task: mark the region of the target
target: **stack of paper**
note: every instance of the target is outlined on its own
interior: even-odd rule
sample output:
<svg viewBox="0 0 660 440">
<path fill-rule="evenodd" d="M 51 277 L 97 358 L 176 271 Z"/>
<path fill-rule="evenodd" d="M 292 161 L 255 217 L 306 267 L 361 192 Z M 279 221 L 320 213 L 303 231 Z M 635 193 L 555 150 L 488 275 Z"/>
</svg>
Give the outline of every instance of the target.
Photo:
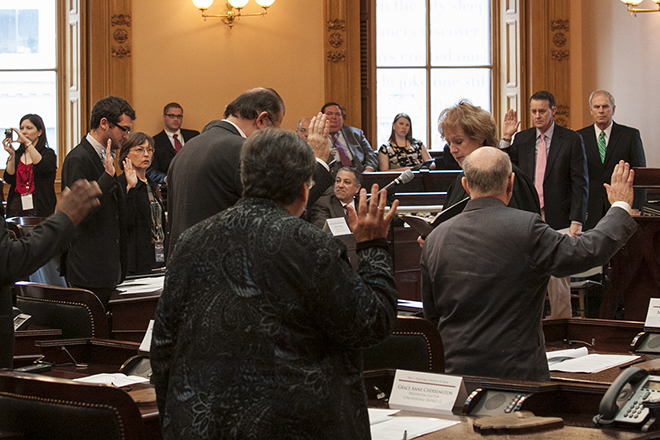
<svg viewBox="0 0 660 440">
<path fill-rule="evenodd" d="M 586 346 L 578 349 L 561 350 L 548 352 L 546 354 L 548 361 L 548 366 L 550 371 L 577 373 L 597 373 L 608 369 L 626 364 L 631 363 L 640 358 L 640 356 L 628 355 L 589 354 Z"/>
</svg>

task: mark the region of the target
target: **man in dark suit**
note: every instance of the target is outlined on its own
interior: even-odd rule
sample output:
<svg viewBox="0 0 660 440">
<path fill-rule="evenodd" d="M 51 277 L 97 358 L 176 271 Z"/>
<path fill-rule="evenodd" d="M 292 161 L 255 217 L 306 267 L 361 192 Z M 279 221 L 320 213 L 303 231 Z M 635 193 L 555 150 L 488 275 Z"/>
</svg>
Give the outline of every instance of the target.
<svg viewBox="0 0 660 440">
<path fill-rule="evenodd" d="M 102 194 L 96 182 L 79 181 L 70 188 L 63 191 L 55 209 L 55 213 L 34 228 L 30 234 L 20 239 L 11 238 L 4 227 L 0 228 L 0 265 L 3 269 L 0 274 L 0 368 L 13 368 L 14 332 L 12 310 L 12 298 L 11 285 L 19 279 L 29 275 L 48 262 L 55 254 L 59 252 L 62 246 L 75 236 L 75 228 L 91 209 L 99 205 L 98 197 Z"/>
<path fill-rule="evenodd" d="M 327 219 L 336 218 L 347 218 L 347 206 L 352 206 L 356 209 L 355 198 L 361 187 L 361 176 L 354 167 L 341 167 L 337 173 L 334 188 L 334 194 L 322 196 L 311 208 L 310 217 L 310 222 L 319 228 L 323 229 Z"/>
<path fill-rule="evenodd" d="M 179 103 L 171 102 L 165 106 L 163 113 L 164 129 L 159 133 L 153 137 L 155 150 L 151 164 L 147 171 L 147 176 L 156 183 L 161 184 L 166 182 L 167 174 L 171 160 L 189 140 L 198 135 L 200 131 L 185 129 L 181 129 L 183 114 L 183 110 Z"/>
<path fill-rule="evenodd" d="M 192 139 L 188 144 L 172 161 L 168 175 L 168 211 L 170 231 L 170 251 L 172 251 L 181 233 L 195 224 L 235 204 L 242 195 L 243 189 L 241 182 L 239 161 L 241 149 L 245 139 L 258 130 L 271 126 L 277 127 L 281 125 L 285 112 L 283 100 L 273 89 L 263 88 L 256 88 L 244 92 L 226 107 L 223 120 L 210 122 L 199 136 Z M 316 201 L 327 187 L 332 184 L 332 178 L 324 161 L 323 165 L 317 162 L 317 169 L 314 175 L 315 185 L 310 192 L 310 200 Z M 322 128 L 317 126 L 314 120 L 314 129 L 310 123 L 310 143 L 313 149 L 322 144 L 318 154 L 328 155 L 327 140 L 327 130 L 324 119 Z M 321 138 L 321 133 L 325 131 L 326 138 Z"/>
<path fill-rule="evenodd" d="M 557 109 L 553 95 L 546 91 L 538 91 L 530 98 L 530 106 L 534 127 L 518 133 L 509 147 L 510 138 L 519 124 L 503 124 L 503 147 L 509 153 L 512 162 L 516 165 L 533 181 L 538 194 L 544 220 L 555 230 L 568 229 L 569 235 L 574 236 L 580 233 L 585 222 L 588 193 L 588 179 L 587 164 L 583 141 L 579 134 L 556 124 L 553 119 Z M 572 316 L 570 297 L 570 277 L 562 279 L 552 279 L 548 289 L 552 318 L 564 318 Z"/>
<path fill-rule="evenodd" d="M 332 168 L 336 171 L 343 166 L 351 166 L 356 168 L 360 173 L 365 172 L 378 171 L 378 158 L 376 153 L 371 147 L 362 130 L 354 127 L 344 126 L 343 121 L 344 111 L 340 104 L 333 102 L 328 102 L 322 107 L 321 112 L 326 115 L 330 124 L 330 136 L 329 141 L 330 143 L 331 163 L 333 159 L 337 165 Z"/>
<path fill-rule="evenodd" d="M 127 140 L 135 117 L 135 112 L 129 103 L 123 99 L 115 96 L 108 96 L 96 102 L 92 110 L 90 120 L 90 131 L 82 141 L 66 156 L 62 168 L 62 190 L 81 179 L 97 182 L 103 193 L 100 199 L 100 207 L 89 214 L 76 228 L 77 238 L 62 256 L 62 270 L 66 280 L 69 285 L 90 290 L 96 294 L 106 306 L 115 286 L 124 279 L 126 266 L 125 225 L 125 191 L 116 180 L 114 164 L 115 151 Z"/>
<path fill-rule="evenodd" d="M 608 183 L 615 165 L 621 160 L 628 162 L 633 167 L 645 167 L 646 163 L 644 150 L 639 130 L 615 123 L 613 117 L 616 108 L 614 97 L 608 92 L 604 90 L 595 90 L 589 98 L 590 111 L 595 123 L 578 131 L 584 140 L 589 172 L 589 195 L 585 230 L 593 228 L 609 209 L 609 204 L 603 183 Z M 633 206 L 633 213 L 638 214 L 646 200 L 646 190 L 636 188 Z"/>
<path fill-rule="evenodd" d="M 472 198 L 463 212 L 434 229 L 427 237 L 421 259 L 424 316 L 438 327 L 444 343 L 446 373 L 542 381 L 549 380 L 542 323 L 545 292 L 550 275 L 562 277 L 607 262 L 635 232 L 636 224 L 629 214 L 633 197 L 632 182 L 635 175 L 623 161 L 616 167 L 607 191 L 613 206 L 594 230 L 575 236 L 561 234 L 542 221 L 539 215 L 507 207 L 513 188 L 514 177 L 508 156 L 497 148 L 483 147 L 470 154 L 463 163 L 465 175 L 463 185 Z"/>
</svg>

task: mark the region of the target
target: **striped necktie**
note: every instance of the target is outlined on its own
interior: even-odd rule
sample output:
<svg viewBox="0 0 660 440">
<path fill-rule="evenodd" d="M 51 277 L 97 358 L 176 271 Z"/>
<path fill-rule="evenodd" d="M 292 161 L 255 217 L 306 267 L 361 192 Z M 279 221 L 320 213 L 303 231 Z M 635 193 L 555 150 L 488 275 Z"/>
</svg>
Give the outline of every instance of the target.
<svg viewBox="0 0 660 440">
<path fill-rule="evenodd" d="M 604 160 L 606 153 L 606 135 L 604 131 L 601 131 L 597 142 L 601 160 L 601 162 L 604 162 Z"/>
</svg>

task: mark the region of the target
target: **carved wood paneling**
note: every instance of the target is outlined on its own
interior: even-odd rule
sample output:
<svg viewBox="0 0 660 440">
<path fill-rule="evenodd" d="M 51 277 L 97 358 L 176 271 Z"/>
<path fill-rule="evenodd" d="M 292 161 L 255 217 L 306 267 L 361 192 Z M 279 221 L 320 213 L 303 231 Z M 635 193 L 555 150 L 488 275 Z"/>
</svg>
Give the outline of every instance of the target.
<svg viewBox="0 0 660 440">
<path fill-rule="evenodd" d="M 356 1 L 344 0 L 324 0 L 324 21 L 325 81 L 325 101 L 334 101 L 342 104 L 345 110 L 345 125 L 361 127 L 362 123 L 361 107 L 360 60 L 360 3 Z"/>
<path fill-rule="evenodd" d="M 87 36 L 87 63 L 88 73 L 86 77 L 88 90 L 86 102 L 89 110 L 98 99 L 111 94 L 119 96 L 131 101 L 132 97 L 131 18 L 131 0 L 86 0 Z"/>
<path fill-rule="evenodd" d="M 527 51 L 529 67 L 529 85 L 526 100 L 535 92 L 541 90 L 550 91 L 555 97 L 558 109 L 555 120 L 559 125 L 575 129 L 572 125 L 570 108 L 571 86 L 571 71 L 570 40 L 571 36 L 570 7 L 570 0 L 527 0 L 528 10 L 528 39 L 531 43 Z"/>
</svg>

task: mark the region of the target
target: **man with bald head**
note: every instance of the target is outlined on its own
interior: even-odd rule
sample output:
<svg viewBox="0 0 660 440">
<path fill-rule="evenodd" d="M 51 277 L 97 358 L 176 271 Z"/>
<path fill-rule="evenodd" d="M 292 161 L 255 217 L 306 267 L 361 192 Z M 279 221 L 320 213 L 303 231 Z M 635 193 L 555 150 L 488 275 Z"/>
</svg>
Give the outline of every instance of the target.
<svg viewBox="0 0 660 440">
<path fill-rule="evenodd" d="M 450 374 L 486 376 L 540 381 L 549 379 L 542 323 L 545 290 L 550 276 L 566 276 L 607 262 L 623 245 L 637 228 L 629 213 L 633 198 L 632 184 L 634 175 L 628 164 L 621 161 L 612 174 L 611 184 L 606 187 L 612 207 L 594 229 L 577 236 L 564 235 L 554 230 L 536 214 L 507 207 L 512 193 L 515 176 L 508 156 L 497 148 L 483 147 L 476 150 L 463 160 L 464 176 L 462 182 L 471 199 L 462 213 L 437 227 L 426 239 L 421 258 L 424 316 L 439 327 L 445 350 L 445 371 Z"/>
<path fill-rule="evenodd" d="M 311 122 L 311 118 L 307 117 L 302 117 L 299 121 L 297 125 L 296 133 L 301 137 L 306 140 L 308 139 L 308 130 Z"/>
</svg>

